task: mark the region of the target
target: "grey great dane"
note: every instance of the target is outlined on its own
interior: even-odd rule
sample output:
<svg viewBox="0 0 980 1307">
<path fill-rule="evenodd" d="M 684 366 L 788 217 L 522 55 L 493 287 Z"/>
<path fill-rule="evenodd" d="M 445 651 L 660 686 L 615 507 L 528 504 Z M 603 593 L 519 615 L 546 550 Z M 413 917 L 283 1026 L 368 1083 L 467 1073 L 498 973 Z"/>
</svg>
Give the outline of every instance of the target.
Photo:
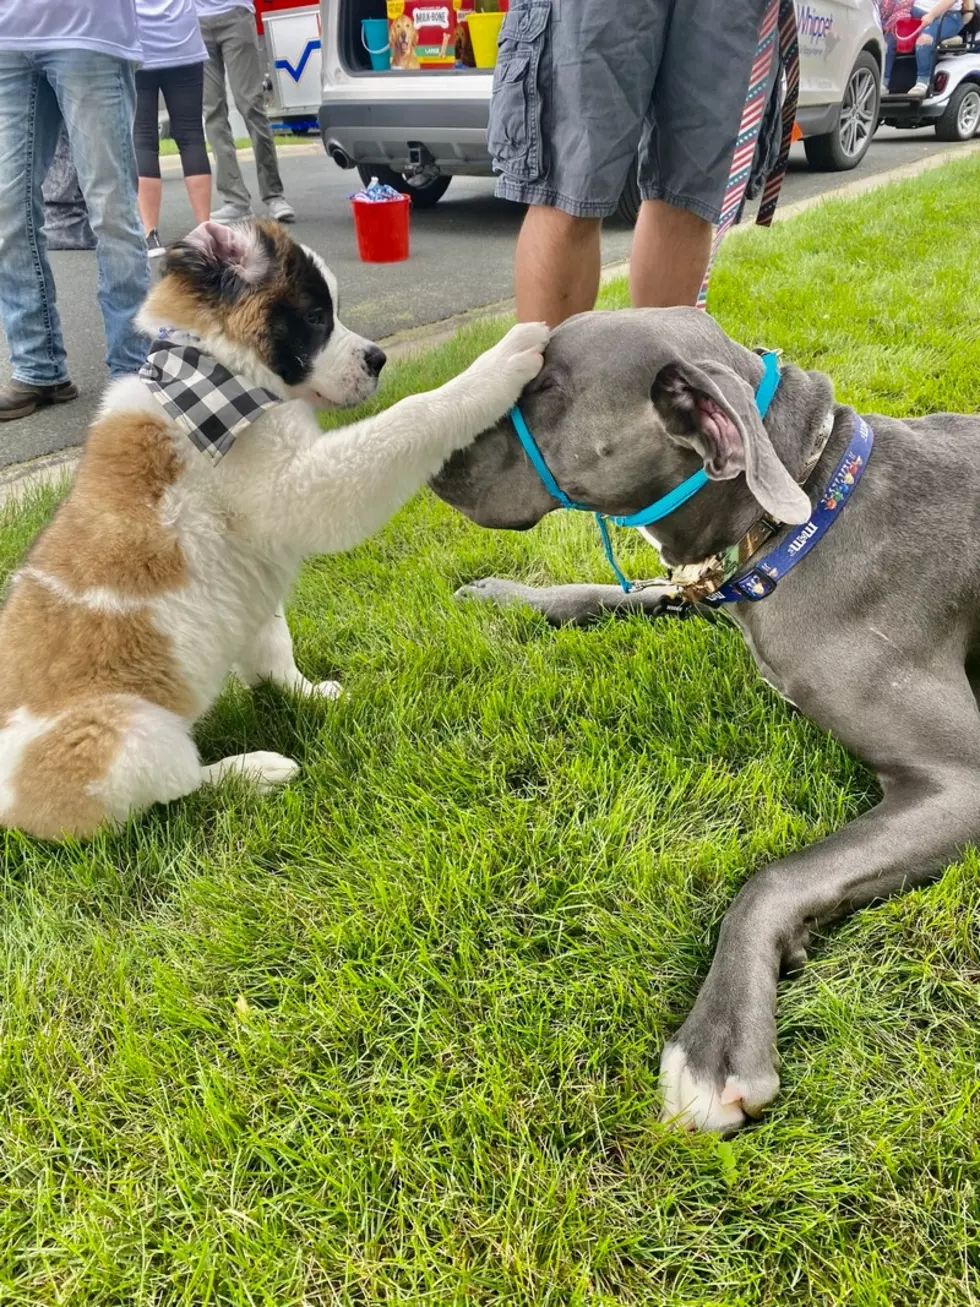
<svg viewBox="0 0 980 1307">
<path fill-rule="evenodd" d="M 980 417 L 943 414 L 908 420 L 869 416 L 876 437 L 863 476 L 828 532 L 764 600 L 727 606 L 766 681 L 877 772 L 883 794 L 877 806 L 819 843 L 760 870 L 743 886 L 722 921 L 715 955 L 692 1011 L 662 1054 L 664 1119 L 691 1129 L 735 1130 L 770 1103 L 778 1089 L 775 1012 L 778 975 L 802 966 L 810 933 L 862 906 L 926 882 L 980 834 Z M 854 411 L 836 401 L 828 376 L 787 365 L 764 423 L 753 399 L 764 368 L 758 354 L 732 341 L 714 321 L 694 308 L 590 313 L 568 320 L 552 335 L 542 372 L 521 397 L 523 415 L 557 484 L 570 497 L 606 514 L 633 514 L 704 467 L 710 479 L 700 492 L 655 527 L 660 555 L 671 569 L 699 563 L 741 540 L 765 512 L 781 523 L 804 523 L 850 443 Z M 557 507 L 505 419 L 452 458 L 431 484 L 439 496 L 485 528 L 527 529 Z M 617 586 L 577 585 L 538 589 L 492 578 L 463 588 L 461 595 L 530 605 L 554 623 L 577 622 L 623 609 L 661 615 L 669 590 L 665 580 L 625 594 Z"/>
</svg>

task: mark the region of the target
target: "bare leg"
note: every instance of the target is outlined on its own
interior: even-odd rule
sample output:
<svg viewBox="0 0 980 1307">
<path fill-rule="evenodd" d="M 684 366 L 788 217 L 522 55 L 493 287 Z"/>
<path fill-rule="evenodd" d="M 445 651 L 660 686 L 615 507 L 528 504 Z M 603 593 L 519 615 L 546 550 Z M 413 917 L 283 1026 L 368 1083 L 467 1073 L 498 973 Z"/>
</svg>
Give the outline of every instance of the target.
<svg viewBox="0 0 980 1307">
<path fill-rule="evenodd" d="M 211 174 L 186 175 L 184 180 L 196 226 L 207 221 L 210 213 L 211 199 Z"/>
<path fill-rule="evenodd" d="M 502 578 L 487 578 L 464 586 L 456 591 L 456 598 L 479 600 L 501 606 L 517 604 L 527 606 L 541 614 L 553 625 L 583 625 L 614 612 L 640 612 L 652 617 L 663 615 L 667 601 L 674 595 L 676 589 L 665 582 L 649 582 L 627 593 L 617 585 L 587 584 L 572 584 L 549 587 L 532 587 Z"/>
<path fill-rule="evenodd" d="M 758 872 L 743 887 L 724 917 L 713 962 L 689 1017 L 664 1050 L 661 1067 L 665 1120 L 682 1127 L 730 1131 L 744 1124 L 747 1115 L 758 1115 L 778 1091 L 775 1014 L 777 982 L 781 969 L 796 969 L 804 962 L 809 933 L 863 906 L 919 885 L 932 878 L 980 835 L 980 714 L 961 667 L 951 666 L 946 675 L 924 676 L 910 696 L 907 681 L 896 682 L 903 694 L 881 693 L 874 704 L 846 717 L 852 729 L 837 731 L 844 743 L 867 758 L 903 759 L 882 770 L 883 799 L 879 805 L 827 839 Z"/>
<path fill-rule="evenodd" d="M 247 685 L 253 686 L 262 682 L 267 682 L 287 690 L 314 697 L 335 698 L 341 694 L 341 685 L 336 681 L 311 682 L 300 673 L 294 661 L 291 635 L 283 610 L 279 609 L 259 633 L 253 645 L 238 661 L 236 670 Z"/>
<path fill-rule="evenodd" d="M 148 177 L 140 176 L 138 190 L 138 200 L 140 215 L 144 230 L 147 234 L 158 228 L 162 198 L 162 180 L 158 177 Z"/>
<path fill-rule="evenodd" d="M 515 262 L 516 303 L 518 321 L 545 321 L 552 328 L 569 316 L 593 309 L 598 291 L 600 272 L 600 238 L 601 220 L 572 217 L 559 209 L 533 205 L 528 208 L 518 240 Z"/>
<path fill-rule="evenodd" d="M 658 200 L 650 200 L 641 205 L 634 233 L 630 275 L 631 299 L 634 307 L 669 307 L 695 304 L 708 265 L 714 229 L 710 223 L 689 211 Z"/>
</svg>

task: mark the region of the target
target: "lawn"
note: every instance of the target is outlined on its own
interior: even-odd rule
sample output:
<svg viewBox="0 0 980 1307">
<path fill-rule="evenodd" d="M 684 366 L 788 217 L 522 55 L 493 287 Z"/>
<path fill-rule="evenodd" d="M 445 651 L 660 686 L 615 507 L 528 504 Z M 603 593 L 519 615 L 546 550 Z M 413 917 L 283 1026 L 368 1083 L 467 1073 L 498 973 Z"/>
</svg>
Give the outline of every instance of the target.
<svg viewBox="0 0 980 1307">
<path fill-rule="evenodd" d="M 725 906 L 754 867 L 818 838 L 873 802 L 874 778 L 761 683 L 735 631 L 721 624 L 612 620 L 587 631 L 550 629 L 530 613 L 454 603 L 456 585 L 491 572 L 533 580 L 607 577 L 591 524 L 561 514 L 527 535 L 481 533 L 424 493 L 364 547 L 308 565 L 291 606 L 300 664 L 311 678 L 340 677 L 349 691 L 335 706 L 230 688 L 199 731 L 205 759 L 260 746 L 298 755 L 304 775 L 279 795 L 260 800 L 235 787 L 197 795 L 85 847 L 53 848 L 1 833 L 0 1303 L 26 1307 L 312 1307 L 395 1304 L 946 1307 L 978 1302 L 980 882 L 974 855 L 929 887 L 862 913 L 816 942 L 803 977 L 781 987 L 782 1095 L 761 1124 L 729 1141 L 672 1134 L 658 1125 L 658 1052 L 694 999 Z M 840 396 L 874 412 L 978 409 L 976 258 L 980 160 L 975 159 L 729 242 L 714 275 L 711 306 L 732 334 L 834 373 Z M 449 376 L 503 329 L 483 323 L 418 364 L 393 364 L 380 404 Z M 0 522 L 0 572 L 9 571 L 52 506 L 45 495 Z M 639 575 L 656 565 L 637 537 L 621 550 Z M 627 303 L 621 283 L 604 294 L 607 308 Z"/>
<path fill-rule="evenodd" d="M 279 147 L 316 142 L 317 138 L 315 134 L 274 133 L 274 141 Z M 161 156 L 177 155 L 179 151 L 176 142 L 173 138 L 161 137 L 159 152 Z M 235 139 L 236 149 L 251 149 L 251 140 L 247 137 Z M 211 153 L 210 144 L 207 151 Z"/>
</svg>

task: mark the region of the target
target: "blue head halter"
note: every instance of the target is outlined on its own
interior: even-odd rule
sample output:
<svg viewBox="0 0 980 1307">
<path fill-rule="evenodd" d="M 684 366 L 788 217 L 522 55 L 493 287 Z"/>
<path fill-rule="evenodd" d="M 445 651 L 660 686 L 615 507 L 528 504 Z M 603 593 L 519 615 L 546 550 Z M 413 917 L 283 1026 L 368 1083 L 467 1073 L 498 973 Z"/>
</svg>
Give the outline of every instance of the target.
<svg viewBox="0 0 980 1307">
<path fill-rule="evenodd" d="M 599 528 L 606 556 L 621 587 L 627 594 L 633 587 L 616 563 L 607 523 L 622 527 L 643 527 L 660 520 L 677 510 L 708 483 L 709 478 L 704 469 L 700 469 L 656 501 L 633 514 L 619 516 L 604 514 L 570 498 L 558 485 L 527 425 L 519 406 L 515 405 L 510 414 L 515 431 L 526 454 L 549 493 L 565 508 L 593 513 Z M 779 384 L 780 376 L 777 352 L 765 351 L 761 355 L 765 371 L 754 396 L 760 417 L 765 418 Z"/>
</svg>

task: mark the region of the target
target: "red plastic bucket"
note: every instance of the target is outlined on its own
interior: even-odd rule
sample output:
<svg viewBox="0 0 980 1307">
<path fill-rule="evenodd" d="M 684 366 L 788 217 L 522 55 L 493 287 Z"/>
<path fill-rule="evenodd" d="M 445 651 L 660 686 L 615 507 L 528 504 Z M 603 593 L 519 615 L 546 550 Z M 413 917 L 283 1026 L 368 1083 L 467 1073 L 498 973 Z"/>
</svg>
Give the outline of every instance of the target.
<svg viewBox="0 0 980 1307">
<path fill-rule="evenodd" d="M 406 260 L 409 256 L 409 216 L 411 200 L 409 196 L 402 196 L 398 199 L 370 201 L 358 198 L 351 199 L 359 257 L 363 262 L 386 263 Z"/>
<path fill-rule="evenodd" d="M 896 50 L 897 54 L 905 54 L 913 52 L 915 47 L 915 40 L 922 27 L 921 18 L 911 17 L 905 17 L 898 20 L 895 26 Z"/>
</svg>

